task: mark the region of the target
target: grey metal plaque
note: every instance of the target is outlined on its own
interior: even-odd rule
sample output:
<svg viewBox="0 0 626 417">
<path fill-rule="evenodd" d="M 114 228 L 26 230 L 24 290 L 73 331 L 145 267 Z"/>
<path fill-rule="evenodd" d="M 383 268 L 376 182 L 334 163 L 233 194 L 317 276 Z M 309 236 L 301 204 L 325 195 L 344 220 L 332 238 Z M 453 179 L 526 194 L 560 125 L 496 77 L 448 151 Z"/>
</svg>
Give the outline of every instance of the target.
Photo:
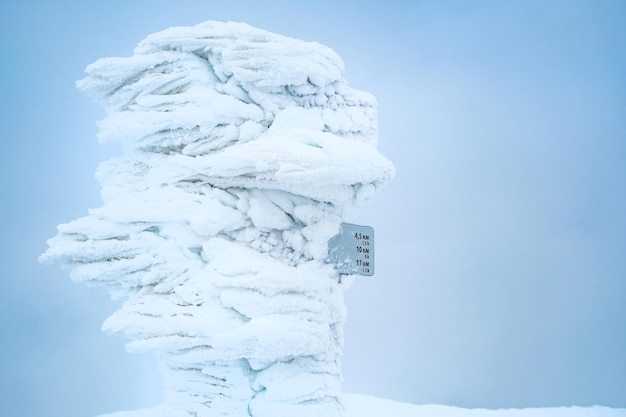
<svg viewBox="0 0 626 417">
<path fill-rule="evenodd" d="M 333 264 L 338 272 L 351 275 L 364 275 L 369 276 L 374 275 L 374 228 L 367 226 L 363 226 L 345 223 L 342 223 L 340 233 L 329 240 L 329 250 L 327 262 Z"/>
</svg>

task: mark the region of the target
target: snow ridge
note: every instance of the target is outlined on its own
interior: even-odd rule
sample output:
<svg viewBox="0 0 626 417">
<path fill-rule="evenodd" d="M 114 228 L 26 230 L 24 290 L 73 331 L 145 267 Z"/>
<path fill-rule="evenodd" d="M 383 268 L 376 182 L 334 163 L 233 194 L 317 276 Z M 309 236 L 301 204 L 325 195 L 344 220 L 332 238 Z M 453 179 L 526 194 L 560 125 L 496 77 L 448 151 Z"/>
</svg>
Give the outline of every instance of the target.
<svg viewBox="0 0 626 417">
<path fill-rule="evenodd" d="M 342 77 L 343 64 L 339 56 L 327 47 L 266 32 L 241 23 L 206 22 L 196 26 L 171 28 L 146 37 L 128 58 L 104 58 L 86 67 L 87 76 L 76 85 L 108 110 L 106 118 L 99 122 L 99 140 L 122 142 L 125 155 L 102 163 L 96 175 L 102 186 L 103 207 L 89 210 L 89 215 L 62 225 L 39 260 L 58 263 L 71 269 L 72 280 L 107 288 L 113 296 L 126 298 L 123 306 L 104 322 L 103 330 L 130 336 L 129 351 L 159 351 L 165 383 L 164 404 L 151 410 L 149 415 L 177 416 L 330 417 L 343 415 L 340 368 L 345 314 L 343 295 L 347 283 L 339 284 L 337 274 L 325 261 L 328 240 L 338 232 L 344 206 L 366 203 L 393 175 L 393 165 L 377 151 L 376 102 L 371 95 L 350 88 Z M 146 415 L 138 411 L 123 415 Z"/>
</svg>

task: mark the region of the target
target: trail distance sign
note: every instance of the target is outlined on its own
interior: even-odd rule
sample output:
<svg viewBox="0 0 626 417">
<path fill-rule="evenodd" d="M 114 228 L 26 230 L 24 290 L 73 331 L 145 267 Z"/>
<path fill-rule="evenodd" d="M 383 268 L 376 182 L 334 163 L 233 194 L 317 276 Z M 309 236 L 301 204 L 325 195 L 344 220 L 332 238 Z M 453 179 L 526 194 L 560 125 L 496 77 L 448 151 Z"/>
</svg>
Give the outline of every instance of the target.
<svg viewBox="0 0 626 417">
<path fill-rule="evenodd" d="M 342 223 L 340 233 L 329 240 L 329 251 L 327 259 L 328 263 L 334 264 L 336 270 L 342 274 L 371 276 L 374 275 L 374 228 L 367 226 L 363 226 L 345 223 Z"/>
</svg>

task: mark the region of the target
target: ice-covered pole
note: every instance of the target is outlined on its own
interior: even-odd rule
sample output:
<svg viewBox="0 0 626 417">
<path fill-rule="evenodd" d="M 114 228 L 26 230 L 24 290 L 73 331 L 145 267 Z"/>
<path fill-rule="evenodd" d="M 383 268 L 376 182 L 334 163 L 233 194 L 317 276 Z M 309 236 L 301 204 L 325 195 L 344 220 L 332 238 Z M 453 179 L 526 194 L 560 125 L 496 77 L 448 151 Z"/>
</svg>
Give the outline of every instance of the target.
<svg viewBox="0 0 626 417">
<path fill-rule="evenodd" d="M 130 336 L 129 351 L 157 351 L 165 380 L 164 403 L 152 411 L 155 416 L 301 417 L 342 415 L 340 366 L 345 311 L 342 286 L 332 266 L 324 263 L 329 239 L 338 232 L 344 207 L 367 202 L 393 174 L 393 165 L 375 150 L 377 135 L 375 100 L 371 95 L 349 88 L 343 77 L 343 64 L 338 55 L 326 47 L 269 33 L 240 23 L 207 22 L 196 26 L 173 28 L 151 35 L 139 44 L 130 58 L 104 58 L 90 65 L 78 87 L 108 110 L 106 118 L 98 124 L 101 142 L 116 141 L 124 144 L 124 156 L 102 163 L 96 175 L 102 185 L 103 207 L 90 210 L 89 215 L 60 226 L 41 259 L 69 266 L 73 280 L 107 288 L 113 296 L 127 298 L 122 307 L 104 322 L 104 330 Z"/>
</svg>

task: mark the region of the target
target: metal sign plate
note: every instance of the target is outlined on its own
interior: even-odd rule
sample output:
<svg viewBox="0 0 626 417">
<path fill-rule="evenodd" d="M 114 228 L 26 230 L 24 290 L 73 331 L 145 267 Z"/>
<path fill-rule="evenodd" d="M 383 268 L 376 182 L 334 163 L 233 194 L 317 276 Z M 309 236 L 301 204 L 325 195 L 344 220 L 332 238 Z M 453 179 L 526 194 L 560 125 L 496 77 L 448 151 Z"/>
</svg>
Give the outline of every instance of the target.
<svg viewBox="0 0 626 417">
<path fill-rule="evenodd" d="M 374 275 L 374 228 L 367 226 L 363 226 L 345 223 L 341 223 L 341 232 L 329 241 L 328 263 L 334 264 L 336 270 L 342 274 L 357 275 L 364 275 L 369 276 Z"/>
</svg>

